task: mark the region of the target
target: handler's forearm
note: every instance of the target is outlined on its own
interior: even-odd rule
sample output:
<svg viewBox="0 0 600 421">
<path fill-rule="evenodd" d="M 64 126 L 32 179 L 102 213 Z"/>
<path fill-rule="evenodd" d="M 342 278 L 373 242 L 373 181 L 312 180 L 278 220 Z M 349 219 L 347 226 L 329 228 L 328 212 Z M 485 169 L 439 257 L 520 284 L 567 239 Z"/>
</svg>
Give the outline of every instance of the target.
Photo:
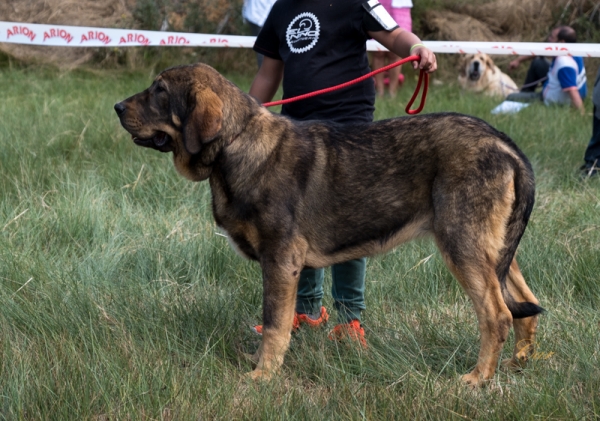
<svg viewBox="0 0 600 421">
<path fill-rule="evenodd" d="M 430 73 L 436 70 L 437 66 L 436 58 L 434 53 L 423 45 L 419 37 L 410 32 L 397 27 L 394 31 L 370 31 L 369 35 L 389 50 L 401 57 L 407 57 L 412 54 L 420 56 L 420 63 L 413 62 L 413 68 L 420 68 Z"/>
<path fill-rule="evenodd" d="M 393 38 L 393 44 L 391 50 L 393 52 L 397 55 L 401 57 L 408 57 L 411 53 L 410 48 L 417 44 L 422 44 L 421 39 L 414 34 L 408 31 L 400 29 L 403 31 L 399 35 Z"/>
<path fill-rule="evenodd" d="M 271 101 L 278 88 L 283 76 L 283 62 L 281 61 L 272 59 L 268 57 L 264 57 L 263 62 L 249 90 L 249 94 L 258 100 L 261 104 L 267 102 Z"/>
<path fill-rule="evenodd" d="M 515 69 L 520 66 L 520 64 L 526 61 L 532 60 L 535 57 L 533 56 L 520 56 L 510 62 L 509 64 L 509 68 L 510 70 Z"/>
<path fill-rule="evenodd" d="M 517 62 L 521 63 L 532 60 L 536 56 L 530 55 L 532 56 L 520 56 L 514 61 L 519 61 Z"/>
<path fill-rule="evenodd" d="M 568 91 L 567 91 L 571 99 L 571 104 L 572 102 L 573 107 L 579 110 L 581 114 L 584 114 L 585 110 L 583 103 L 583 101 L 577 89 L 573 89 Z"/>
<path fill-rule="evenodd" d="M 249 90 L 249 94 L 256 99 L 262 104 L 271 101 L 276 92 L 278 88 L 278 84 L 273 83 L 273 80 L 257 74 Z"/>
</svg>

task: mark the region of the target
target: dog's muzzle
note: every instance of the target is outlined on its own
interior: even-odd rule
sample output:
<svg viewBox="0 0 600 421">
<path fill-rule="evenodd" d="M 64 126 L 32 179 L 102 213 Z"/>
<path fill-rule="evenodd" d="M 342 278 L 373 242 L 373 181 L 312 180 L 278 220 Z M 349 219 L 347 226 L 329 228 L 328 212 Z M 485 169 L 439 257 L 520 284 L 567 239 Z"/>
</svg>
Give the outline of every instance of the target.
<svg viewBox="0 0 600 421">
<path fill-rule="evenodd" d="M 137 145 L 144 147 L 152 148 L 162 152 L 169 152 L 173 151 L 172 138 L 166 133 L 162 131 L 157 131 L 152 137 L 146 138 L 142 138 L 137 136 L 128 129 L 127 125 L 122 121 L 127 107 L 122 103 L 116 103 L 114 108 L 121 121 L 122 126 L 128 131 L 130 132 L 133 142 Z"/>
<path fill-rule="evenodd" d="M 477 81 L 481 76 L 480 68 L 480 64 L 477 60 L 471 64 L 469 71 L 469 79 L 473 81 Z"/>
</svg>

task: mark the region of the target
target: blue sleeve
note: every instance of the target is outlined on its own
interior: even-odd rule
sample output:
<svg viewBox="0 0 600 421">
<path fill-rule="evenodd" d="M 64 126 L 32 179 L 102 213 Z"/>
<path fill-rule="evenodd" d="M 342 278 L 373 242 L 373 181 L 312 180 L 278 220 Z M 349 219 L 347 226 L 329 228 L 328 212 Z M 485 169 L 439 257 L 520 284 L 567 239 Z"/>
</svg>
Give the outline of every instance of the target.
<svg viewBox="0 0 600 421">
<path fill-rule="evenodd" d="M 564 89 L 572 87 L 577 87 L 577 75 L 575 69 L 568 67 L 564 67 L 559 69 L 557 74 L 561 87 Z"/>
</svg>

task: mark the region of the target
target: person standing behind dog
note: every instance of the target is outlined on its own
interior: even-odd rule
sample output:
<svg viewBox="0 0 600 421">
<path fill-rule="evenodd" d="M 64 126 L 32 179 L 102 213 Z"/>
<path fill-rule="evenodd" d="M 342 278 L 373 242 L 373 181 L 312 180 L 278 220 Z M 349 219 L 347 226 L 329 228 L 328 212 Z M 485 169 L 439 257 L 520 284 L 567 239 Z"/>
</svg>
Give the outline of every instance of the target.
<svg viewBox="0 0 600 421">
<path fill-rule="evenodd" d="M 411 10 L 413 6 L 412 0 L 380 0 L 380 3 L 392 17 L 401 28 L 412 33 L 412 25 Z M 373 70 L 376 70 L 401 59 L 391 51 L 377 51 L 372 53 L 373 61 Z M 401 65 L 388 70 L 388 75 L 389 83 L 388 88 L 390 97 L 395 98 L 399 83 L 399 78 L 401 74 Z M 378 97 L 383 97 L 385 92 L 384 72 L 374 75 L 376 92 Z"/>
<path fill-rule="evenodd" d="M 340 84 L 367 74 L 370 71 L 365 42 L 371 37 L 399 56 L 419 55 L 422 59 L 412 67 L 432 72 L 437 68 L 435 54 L 423 45 L 417 36 L 399 27 L 376 0 L 330 0 L 326 2 L 316 1 L 280 0 L 275 3 L 254 45 L 254 51 L 264 54 L 264 60 L 252 83 L 249 93 L 261 103 L 271 101 L 282 81 L 284 99 Z M 340 90 L 283 105 L 281 114 L 297 120 L 328 120 L 343 124 L 373 122 L 375 91 L 373 79 L 369 79 Z M 334 265 L 332 269 L 332 294 L 340 323 L 330 333 L 330 339 L 352 338 L 365 346 L 364 331 L 361 325 L 361 312 L 366 308 L 364 299 L 366 259 L 362 258 Z M 295 329 L 303 324 L 315 327 L 325 323 L 329 316 L 322 305 L 324 269 L 306 268 L 300 273 L 294 322 Z M 255 331 L 262 334 L 262 326 L 255 326 Z"/>
<path fill-rule="evenodd" d="M 261 29 L 273 5 L 276 0 L 244 0 L 243 4 L 242 13 L 243 18 L 248 22 L 253 36 L 257 36 Z M 263 58 L 262 54 L 256 53 L 258 67 L 260 68 Z"/>
<path fill-rule="evenodd" d="M 592 135 L 585 152 L 584 157 L 585 162 L 581 169 L 583 178 L 598 176 L 598 171 L 600 168 L 600 69 L 598 69 L 592 95 L 592 100 L 594 107 Z"/>
</svg>

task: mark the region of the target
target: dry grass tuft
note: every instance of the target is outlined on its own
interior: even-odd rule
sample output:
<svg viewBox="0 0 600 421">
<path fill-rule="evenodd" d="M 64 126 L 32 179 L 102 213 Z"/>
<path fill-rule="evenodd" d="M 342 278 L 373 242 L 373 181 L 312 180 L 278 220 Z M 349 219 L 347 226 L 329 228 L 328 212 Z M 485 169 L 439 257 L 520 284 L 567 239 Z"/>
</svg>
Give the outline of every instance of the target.
<svg viewBox="0 0 600 421">
<path fill-rule="evenodd" d="M 550 2 L 545 0 L 501 0 L 481 1 L 470 2 L 458 2 L 426 11 L 422 23 L 426 38 L 446 40 L 481 41 L 503 40 L 508 41 L 543 41 L 551 28 L 559 24 L 578 25 L 582 20 L 589 21 L 592 26 L 600 27 L 600 6 L 596 0 L 558 0 Z"/>
<path fill-rule="evenodd" d="M 497 38 L 493 31 L 483 23 L 465 14 L 457 13 L 446 11 L 431 10 L 426 12 L 426 16 L 424 20 L 426 30 L 433 34 L 429 38 L 440 40 L 471 41 L 490 41 Z"/>
</svg>

